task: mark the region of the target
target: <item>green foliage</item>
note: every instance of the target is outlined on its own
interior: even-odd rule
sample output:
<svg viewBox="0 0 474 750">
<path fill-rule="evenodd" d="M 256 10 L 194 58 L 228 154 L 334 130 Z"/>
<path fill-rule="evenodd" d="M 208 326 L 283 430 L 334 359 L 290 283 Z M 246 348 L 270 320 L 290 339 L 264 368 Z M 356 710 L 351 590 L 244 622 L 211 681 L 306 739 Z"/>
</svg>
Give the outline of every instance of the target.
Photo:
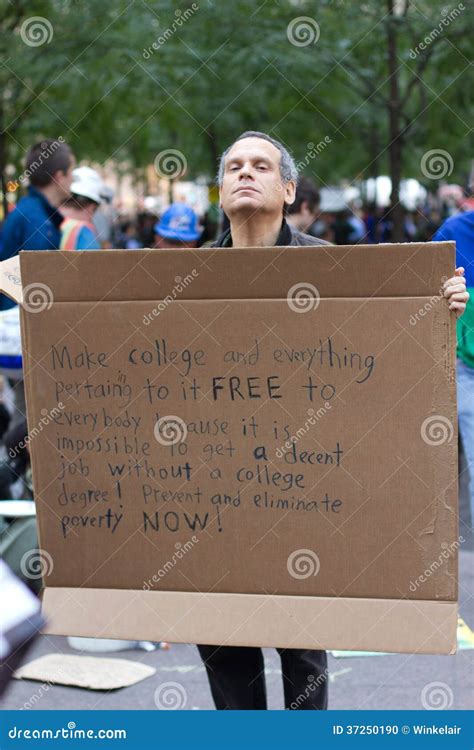
<svg viewBox="0 0 474 750">
<path fill-rule="evenodd" d="M 19 166 L 29 144 L 45 136 L 62 137 L 73 146 L 79 159 L 106 160 L 110 157 L 139 169 L 152 162 L 158 152 L 171 147 L 184 152 L 190 176 L 215 176 L 218 154 L 244 129 L 262 129 L 283 140 L 322 184 L 388 171 L 388 138 L 389 78 L 387 62 L 387 28 L 391 23 L 397 35 L 403 150 L 403 175 L 420 178 L 420 157 L 428 149 L 441 148 L 451 152 L 455 165 L 452 180 L 464 181 L 472 148 L 468 133 L 473 117 L 468 81 L 473 16 L 469 0 L 451 22 L 442 24 L 453 7 L 437 0 L 417 0 L 416 4 L 399 1 L 400 15 L 387 15 L 387 3 L 377 0 L 363 2 L 276 0 L 199 1 L 178 6 L 168 0 L 116 0 L 112 3 L 89 0 L 0 0 L 0 116 L 6 160 Z M 303 47 L 289 41 L 288 26 L 303 16 L 317 21 L 319 38 Z M 38 47 L 24 42 L 24 25 L 34 16 L 46 18 L 54 31 L 51 39 Z M 327 136 L 332 140 L 317 156 L 308 158 L 309 143 L 317 144 Z M 422 50 L 412 51 L 441 24 L 442 30 Z"/>
</svg>

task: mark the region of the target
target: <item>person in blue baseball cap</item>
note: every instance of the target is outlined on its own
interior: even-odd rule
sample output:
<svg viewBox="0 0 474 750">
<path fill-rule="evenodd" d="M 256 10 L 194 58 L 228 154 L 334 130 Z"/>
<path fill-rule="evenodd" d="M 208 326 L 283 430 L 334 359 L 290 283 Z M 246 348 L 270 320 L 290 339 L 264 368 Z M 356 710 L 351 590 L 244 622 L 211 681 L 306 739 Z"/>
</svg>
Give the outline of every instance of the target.
<svg viewBox="0 0 474 750">
<path fill-rule="evenodd" d="M 189 206 L 183 203 L 174 203 L 167 208 L 160 220 L 154 227 L 155 235 L 155 246 L 160 248 L 169 247 L 196 247 L 202 232 L 199 226 L 198 217 L 194 210 Z"/>
</svg>

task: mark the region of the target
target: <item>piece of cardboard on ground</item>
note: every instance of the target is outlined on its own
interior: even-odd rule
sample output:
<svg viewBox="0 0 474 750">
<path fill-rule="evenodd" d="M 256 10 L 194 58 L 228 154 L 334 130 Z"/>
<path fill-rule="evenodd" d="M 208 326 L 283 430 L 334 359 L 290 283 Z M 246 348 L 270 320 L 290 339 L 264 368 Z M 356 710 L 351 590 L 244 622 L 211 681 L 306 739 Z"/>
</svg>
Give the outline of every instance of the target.
<svg viewBox="0 0 474 750">
<path fill-rule="evenodd" d="M 455 378 L 455 317 L 440 294 L 441 281 L 454 273 L 454 243 L 336 247 L 20 253 L 20 262 L 25 298 L 21 315 L 29 428 L 41 425 L 41 437 L 30 440 L 41 546 L 52 558 L 45 572 L 44 610 L 50 621 L 47 632 L 74 635 L 245 645 L 450 653 L 455 649 L 457 610 L 457 444 Z M 178 419 L 176 430 L 166 422 L 170 415 Z"/>
<path fill-rule="evenodd" d="M 69 655 L 61 653 L 55 653 L 42 656 L 22 666 L 15 672 L 14 677 L 18 679 L 26 679 L 38 681 L 49 684 L 59 684 L 84 688 L 91 690 L 111 690 L 131 686 L 153 675 L 157 671 L 152 667 L 141 663 L 123 659 L 84 656 L 80 655 Z"/>
</svg>

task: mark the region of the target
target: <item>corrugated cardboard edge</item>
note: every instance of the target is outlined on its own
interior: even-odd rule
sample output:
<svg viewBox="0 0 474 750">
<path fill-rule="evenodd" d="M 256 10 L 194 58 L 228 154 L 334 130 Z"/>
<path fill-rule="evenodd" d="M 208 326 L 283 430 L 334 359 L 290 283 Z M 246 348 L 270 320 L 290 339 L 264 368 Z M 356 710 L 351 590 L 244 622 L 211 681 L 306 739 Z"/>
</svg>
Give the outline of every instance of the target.
<svg viewBox="0 0 474 750">
<path fill-rule="evenodd" d="M 288 246 L 247 248 L 182 248 L 178 254 L 174 249 L 96 250 L 92 253 L 61 251 L 24 251 L 20 253 L 21 273 L 24 287 L 32 291 L 45 286 L 53 303 L 99 301 L 162 300 L 176 288 L 176 279 L 180 279 L 179 300 L 228 299 L 286 299 L 291 287 L 302 282 L 316 286 L 320 298 L 337 297 L 429 297 L 438 294 L 442 278 L 454 274 L 455 242 L 450 242 L 371 245 Z M 366 274 L 367 264 L 371 267 L 372 273 Z"/>
<path fill-rule="evenodd" d="M 33 416 L 33 403 L 42 395 L 35 393 L 33 370 L 36 365 L 33 358 L 30 354 L 30 336 L 31 332 L 27 316 L 28 314 L 23 307 L 20 307 L 20 321 L 22 348 L 23 368 L 23 375 L 25 402 L 28 429 L 30 432 L 35 424 Z M 43 523 L 42 518 L 42 513 L 38 510 L 41 503 L 42 499 L 39 493 L 35 492 L 34 496 L 36 511 L 36 522 L 39 550 L 43 549 L 42 544 L 43 534 L 42 527 Z M 38 474 L 37 466 L 38 458 L 38 452 L 34 449 L 30 451 L 30 458 L 33 487 L 38 486 L 37 478 Z"/>
<path fill-rule="evenodd" d="M 43 632 L 48 634 L 147 640 L 237 646 L 257 646 L 314 649 L 363 650 L 405 653 L 455 654 L 458 608 L 455 602 L 440 601 L 337 598 L 241 594 L 46 587 L 43 599 L 43 613 L 49 622 Z"/>
<path fill-rule="evenodd" d="M 431 461 L 433 475 L 435 479 L 435 486 L 439 488 L 437 496 L 433 498 L 431 519 L 418 535 L 418 541 L 424 549 L 426 568 L 430 568 L 434 561 L 433 549 L 445 554 L 443 569 L 444 575 L 437 578 L 436 599 L 458 599 L 458 561 L 459 531 L 458 504 L 458 482 L 457 471 L 450 471 L 451 467 L 458 467 L 458 429 L 456 371 L 456 318 L 441 299 L 441 305 L 435 301 L 432 318 L 432 331 L 433 355 L 436 365 L 433 371 L 434 379 L 432 411 L 427 417 L 433 429 L 441 430 L 441 436 L 437 435 L 437 440 L 432 440 Z M 452 479 L 446 486 L 446 477 L 452 474 Z"/>
</svg>

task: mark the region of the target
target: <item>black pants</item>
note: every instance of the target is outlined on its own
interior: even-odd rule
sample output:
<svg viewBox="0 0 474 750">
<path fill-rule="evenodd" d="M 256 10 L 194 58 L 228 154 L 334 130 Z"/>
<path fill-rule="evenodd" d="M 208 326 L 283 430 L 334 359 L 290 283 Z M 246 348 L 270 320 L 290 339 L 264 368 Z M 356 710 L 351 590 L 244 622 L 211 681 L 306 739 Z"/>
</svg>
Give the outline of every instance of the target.
<svg viewBox="0 0 474 750">
<path fill-rule="evenodd" d="M 212 695 L 217 709 L 248 710 L 265 710 L 267 706 L 263 654 L 261 648 L 247 647 L 227 647 L 199 645 L 198 649 L 206 667 Z M 285 708 L 290 709 L 323 710 L 327 708 L 328 696 L 328 683 L 327 656 L 325 651 L 293 649 L 277 649 L 281 659 L 284 692 Z"/>
</svg>

